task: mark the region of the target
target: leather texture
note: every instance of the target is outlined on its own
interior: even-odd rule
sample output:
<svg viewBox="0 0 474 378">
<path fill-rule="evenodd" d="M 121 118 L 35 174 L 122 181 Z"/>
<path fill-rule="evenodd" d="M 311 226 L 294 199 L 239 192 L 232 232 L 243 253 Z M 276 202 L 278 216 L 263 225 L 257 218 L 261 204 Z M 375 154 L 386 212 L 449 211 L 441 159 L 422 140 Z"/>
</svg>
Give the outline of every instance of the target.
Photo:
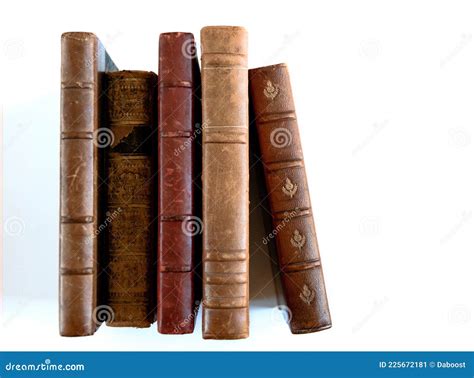
<svg viewBox="0 0 474 378">
<path fill-rule="evenodd" d="M 106 231 L 108 236 L 107 285 L 107 298 L 112 314 L 106 321 L 111 326 L 149 327 L 155 318 L 155 277 L 154 273 L 156 244 L 155 233 L 156 221 L 156 212 L 154 208 L 156 188 L 156 173 L 154 136 L 156 132 L 156 106 L 157 76 L 153 72 L 135 71 L 120 71 L 107 74 L 107 99 L 108 119 L 111 133 L 110 144 L 107 148 L 107 223 Z"/>
<path fill-rule="evenodd" d="M 159 180 L 158 213 L 159 217 L 158 232 L 158 251 L 157 314 L 158 332 L 166 334 L 184 334 L 193 332 L 200 297 L 195 292 L 195 251 L 202 228 L 197 217 L 198 208 L 193 180 L 198 179 L 195 155 L 198 149 L 195 148 L 200 129 L 195 129 L 197 109 L 201 107 L 199 95 L 200 77 L 196 56 L 194 36 L 190 33 L 161 33 L 159 42 L 158 127 L 158 176 Z"/>
<path fill-rule="evenodd" d="M 287 304 L 291 312 L 290 326 L 292 333 L 306 333 L 318 331 L 332 327 L 312 212 L 299 133 L 288 70 L 285 63 L 249 70 L 249 79 L 251 100 L 256 118 L 257 131 L 264 168 L 267 190 L 271 209 L 280 269 L 282 273 L 282 284 Z"/>
<path fill-rule="evenodd" d="M 93 334 L 102 321 L 95 315 L 99 306 L 97 281 L 98 271 L 98 250 L 101 246 L 101 235 L 97 235 L 98 221 L 100 216 L 98 207 L 99 187 L 103 173 L 100 169 L 99 160 L 99 152 L 96 139 L 100 121 L 99 106 L 99 98 L 102 91 L 102 80 L 103 72 L 117 69 L 94 34 L 82 32 L 71 32 L 62 34 L 61 41 L 61 119 L 60 194 L 60 241 L 59 312 L 60 334 L 64 336 L 83 336 Z"/>
<path fill-rule="evenodd" d="M 201 31 L 202 57 L 203 158 L 203 220 L 204 224 L 203 243 L 203 337 L 207 339 L 238 339 L 248 337 L 249 333 L 249 173 L 248 146 L 248 81 L 247 58 L 247 33 L 244 28 L 229 26 L 204 27 Z"/>
</svg>

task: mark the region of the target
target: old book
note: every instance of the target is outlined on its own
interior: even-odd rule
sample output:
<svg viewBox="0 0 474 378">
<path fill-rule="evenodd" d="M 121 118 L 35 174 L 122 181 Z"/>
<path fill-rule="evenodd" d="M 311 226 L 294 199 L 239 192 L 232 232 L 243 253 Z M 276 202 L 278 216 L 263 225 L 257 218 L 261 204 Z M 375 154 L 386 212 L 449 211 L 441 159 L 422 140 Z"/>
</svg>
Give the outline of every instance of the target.
<svg viewBox="0 0 474 378">
<path fill-rule="evenodd" d="M 111 326 L 149 327 L 155 318 L 154 301 L 155 296 L 154 287 L 155 278 L 154 271 L 156 240 L 154 235 L 156 211 L 154 209 L 156 186 L 155 152 L 154 143 L 156 128 L 156 96 L 157 76 L 153 72 L 135 71 L 120 71 L 107 74 L 107 98 L 108 120 L 111 132 L 110 144 L 107 150 L 107 215 L 110 220 L 107 225 L 107 296 L 107 303 L 113 315 L 106 322 Z"/>
<path fill-rule="evenodd" d="M 59 312 L 60 334 L 64 336 L 83 336 L 93 334 L 101 322 L 100 309 L 101 304 L 98 298 L 98 250 L 101 246 L 101 236 L 97 233 L 100 216 L 98 204 L 99 192 L 104 172 L 100 168 L 100 104 L 103 92 L 103 72 L 116 69 L 97 37 L 93 33 L 77 32 L 70 32 L 62 34 L 61 41 L 61 110 L 60 173 L 60 239 Z"/>
<path fill-rule="evenodd" d="M 257 131 L 263 162 L 267 189 L 272 215 L 280 268 L 282 272 L 282 283 L 287 304 L 291 312 L 290 328 L 293 333 L 306 333 L 319 331 L 331 327 L 331 321 L 317 241 L 298 128 L 289 75 L 285 63 L 249 70 L 249 78 L 251 101 L 255 114 Z"/>
<path fill-rule="evenodd" d="M 196 56 L 194 36 L 190 33 L 161 33 L 159 43 L 158 124 L 158 177 L 159 181 L 158 212 L 158 249 L 157 314 L 158 332 L 166 334 L 184 334 L 193 332 L 199 299 L 195 294 L 195 281 L 198 275 L 195 274 L 195 250 L 199 235 L 202 230 L 202 224 L 196 211 L 198 207 L 193 180 L 199 179 L 195 155 L 198 151 L 196 144 L 200 131 L 196 126 L 198 109 L 201 105 L 199 96 L 200 78 Z"/>
<path fill-rule="evenodd" d="M 249 202 L 248 127 L 248 81 L 247 58 L 247 33 L 244 28 L 228 26 L 205 27 L 201 30 L 202 60 L 203 158 L 203 220 L 204 224 L 203 243 L 203 337 L 210 339 L 238 339 L 248 337 L 249 331 Z"/>
</svg>

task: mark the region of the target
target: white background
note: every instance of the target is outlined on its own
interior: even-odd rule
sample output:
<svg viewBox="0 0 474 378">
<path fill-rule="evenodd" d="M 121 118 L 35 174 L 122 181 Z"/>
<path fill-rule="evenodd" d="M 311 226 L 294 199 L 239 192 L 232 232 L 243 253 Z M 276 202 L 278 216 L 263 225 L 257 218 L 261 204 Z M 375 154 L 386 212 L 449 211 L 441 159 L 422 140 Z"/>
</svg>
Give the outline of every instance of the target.
<svg viewBox="0 0 474 378">
<path fill-rule="evenodd" d="M 0 348 L 19 350 L 51 349 L 64 350 L 473 350 L 474 182 L 474 8 L 470 2 L 452 1 L 255 1 L 95 1 L 55 2 L 46 0 L 28 3 L 20 0 L 3 3 L 0 15 L 3 134 L 3 306 Z M 67 31 L 90 31 L 97 34 L 120 69 L 157 70 L 158 38 L 160 31 L 191 31 L 198 40 L 201 26 L 225 24 L 246 26 L 249 33 L 249 67 L 285 62 L 289 64 L 334 328 L 315 334 L 293 336 L 275 308 L 277 303 L 269 256 L 251 242 L 252 264 L 251 338 L 239 341 L 202 341 L 199 319 L 193 336 L 159 336 L 155 326 L 146 330 L 101 328 L 92 338 L 59 338 L 57 311 L 59 148 L 60 33 Z M 252 219 L 259 219 L 257 206 Z"/>
</svg>

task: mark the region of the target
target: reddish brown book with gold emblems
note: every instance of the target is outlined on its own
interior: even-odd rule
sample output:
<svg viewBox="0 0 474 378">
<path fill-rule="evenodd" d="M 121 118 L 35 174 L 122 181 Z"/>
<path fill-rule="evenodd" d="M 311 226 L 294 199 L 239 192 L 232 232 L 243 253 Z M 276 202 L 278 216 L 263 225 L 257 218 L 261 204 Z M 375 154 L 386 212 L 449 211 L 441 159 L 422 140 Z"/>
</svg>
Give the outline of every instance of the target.
<svg viewBox="0 0 474 378">
<path fill-rule="evenodd" d="M 255 122 L 263 162 L 265 178 L 272 216 L 280 268 L 282 272 L 282 283 L 287 304 L 291 312 L 290 326 L 292 333 L 306 333 L 319 331 L 331 327 L 331 321 L 311 205 L 305 168 L 289 74 L 285 63 L 249 70 L 249 79 L 251 101 L 256 118 Z"/>
</svg>

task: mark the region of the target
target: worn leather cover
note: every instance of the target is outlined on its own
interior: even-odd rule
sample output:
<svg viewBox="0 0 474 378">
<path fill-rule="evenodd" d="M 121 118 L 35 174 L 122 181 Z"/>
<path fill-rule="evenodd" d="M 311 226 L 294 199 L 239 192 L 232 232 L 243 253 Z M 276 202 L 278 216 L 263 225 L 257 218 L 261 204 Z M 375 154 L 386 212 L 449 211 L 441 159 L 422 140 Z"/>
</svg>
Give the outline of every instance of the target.
<svg viewBox="0 0 474 378">
<path fill-rule="evenodd" d="M 203 337 L 209 339 L 238 339 L 248 337 L 249 331 L 249 202 L 248 127 L 248 81 L 247 58 L 247 33 L 244 28 L 228 26 L 204 27 L 201 31 L 202 57 L 203 156 L 203 220 L 204 224 L 203 243 Z"/>
<path fill-rule="evenodd" d="M 97 284 L 98 268 L 98 250 L 101 245 L 101 237 L 96 234 L 100 215 L 98 206 L 99 188 L 103 173 L 99 165 L 100 157 L 97 137 L 100 121 L 99 104 L 102 91 L 102 76 L 105 71 L 116 70 L 115 66 L 94 34 L 82 32 L 70 32 L 62 34 L 61 41 L 61 99 L 60 186 L 60 251 L 59 284 L 59 314 L 60 334 L 64 336 L 83 336 L 93 334 L 101 321 L 100 317 L 95 316 L 99 305 Z"/>
<path fill-rule="evenodd" d="M 113 315 L 106 322 L 111 326 L 148 327 L 154 320 L 154 266 L 156 245 L 154 236 L 155 225 L 154 194 L 156 190 L 156 171 L 154 161 L 154 135 L 156 124 L 156 97 L 157 75 L 151 72 L 137 71 L 121 71 L 107 74 L 107 99 L 108 117 L 111 135 L 107 156 L 107 215 L 110 220 L 107 224 L 108 244 L 107 278 L 108 284 L 107 299 Z"/>
<path fill-rule="evenodd" d="M 317 241 L 306 177 L 305 169 L 289 75 L 285 63 L 249 70 L 249 79 L 251 99 L 256 118 L 256 125 L 263 162 L 267 189 L 272 215 L 283 285 L 287 304 L 291 312 L 290 328 L 293 333 L 306 333 L 319 331 L 331 327 L 331 321 Z"/>
<path fill-rule="evenodd" d="M 184 334 L 193 332 L 199 299 L 195 294 L 195 251 L 202 225 L 197 217 L 197 206 L 193 180 L 199 180 L 195 162 L 196 144 L 201 130 L 195 126 L 198 121 L 196 109 L 201 107 L 199 93 L 200 79 L 198 63 L 196 57 L 194 36 L 190 33 L 161 33 L 159 42 L 158 127 L 158 175 L 159 181 L 158 216 L 158 255 L 157 314 L 158 332 L 166 334 Z"/>
</svg>

